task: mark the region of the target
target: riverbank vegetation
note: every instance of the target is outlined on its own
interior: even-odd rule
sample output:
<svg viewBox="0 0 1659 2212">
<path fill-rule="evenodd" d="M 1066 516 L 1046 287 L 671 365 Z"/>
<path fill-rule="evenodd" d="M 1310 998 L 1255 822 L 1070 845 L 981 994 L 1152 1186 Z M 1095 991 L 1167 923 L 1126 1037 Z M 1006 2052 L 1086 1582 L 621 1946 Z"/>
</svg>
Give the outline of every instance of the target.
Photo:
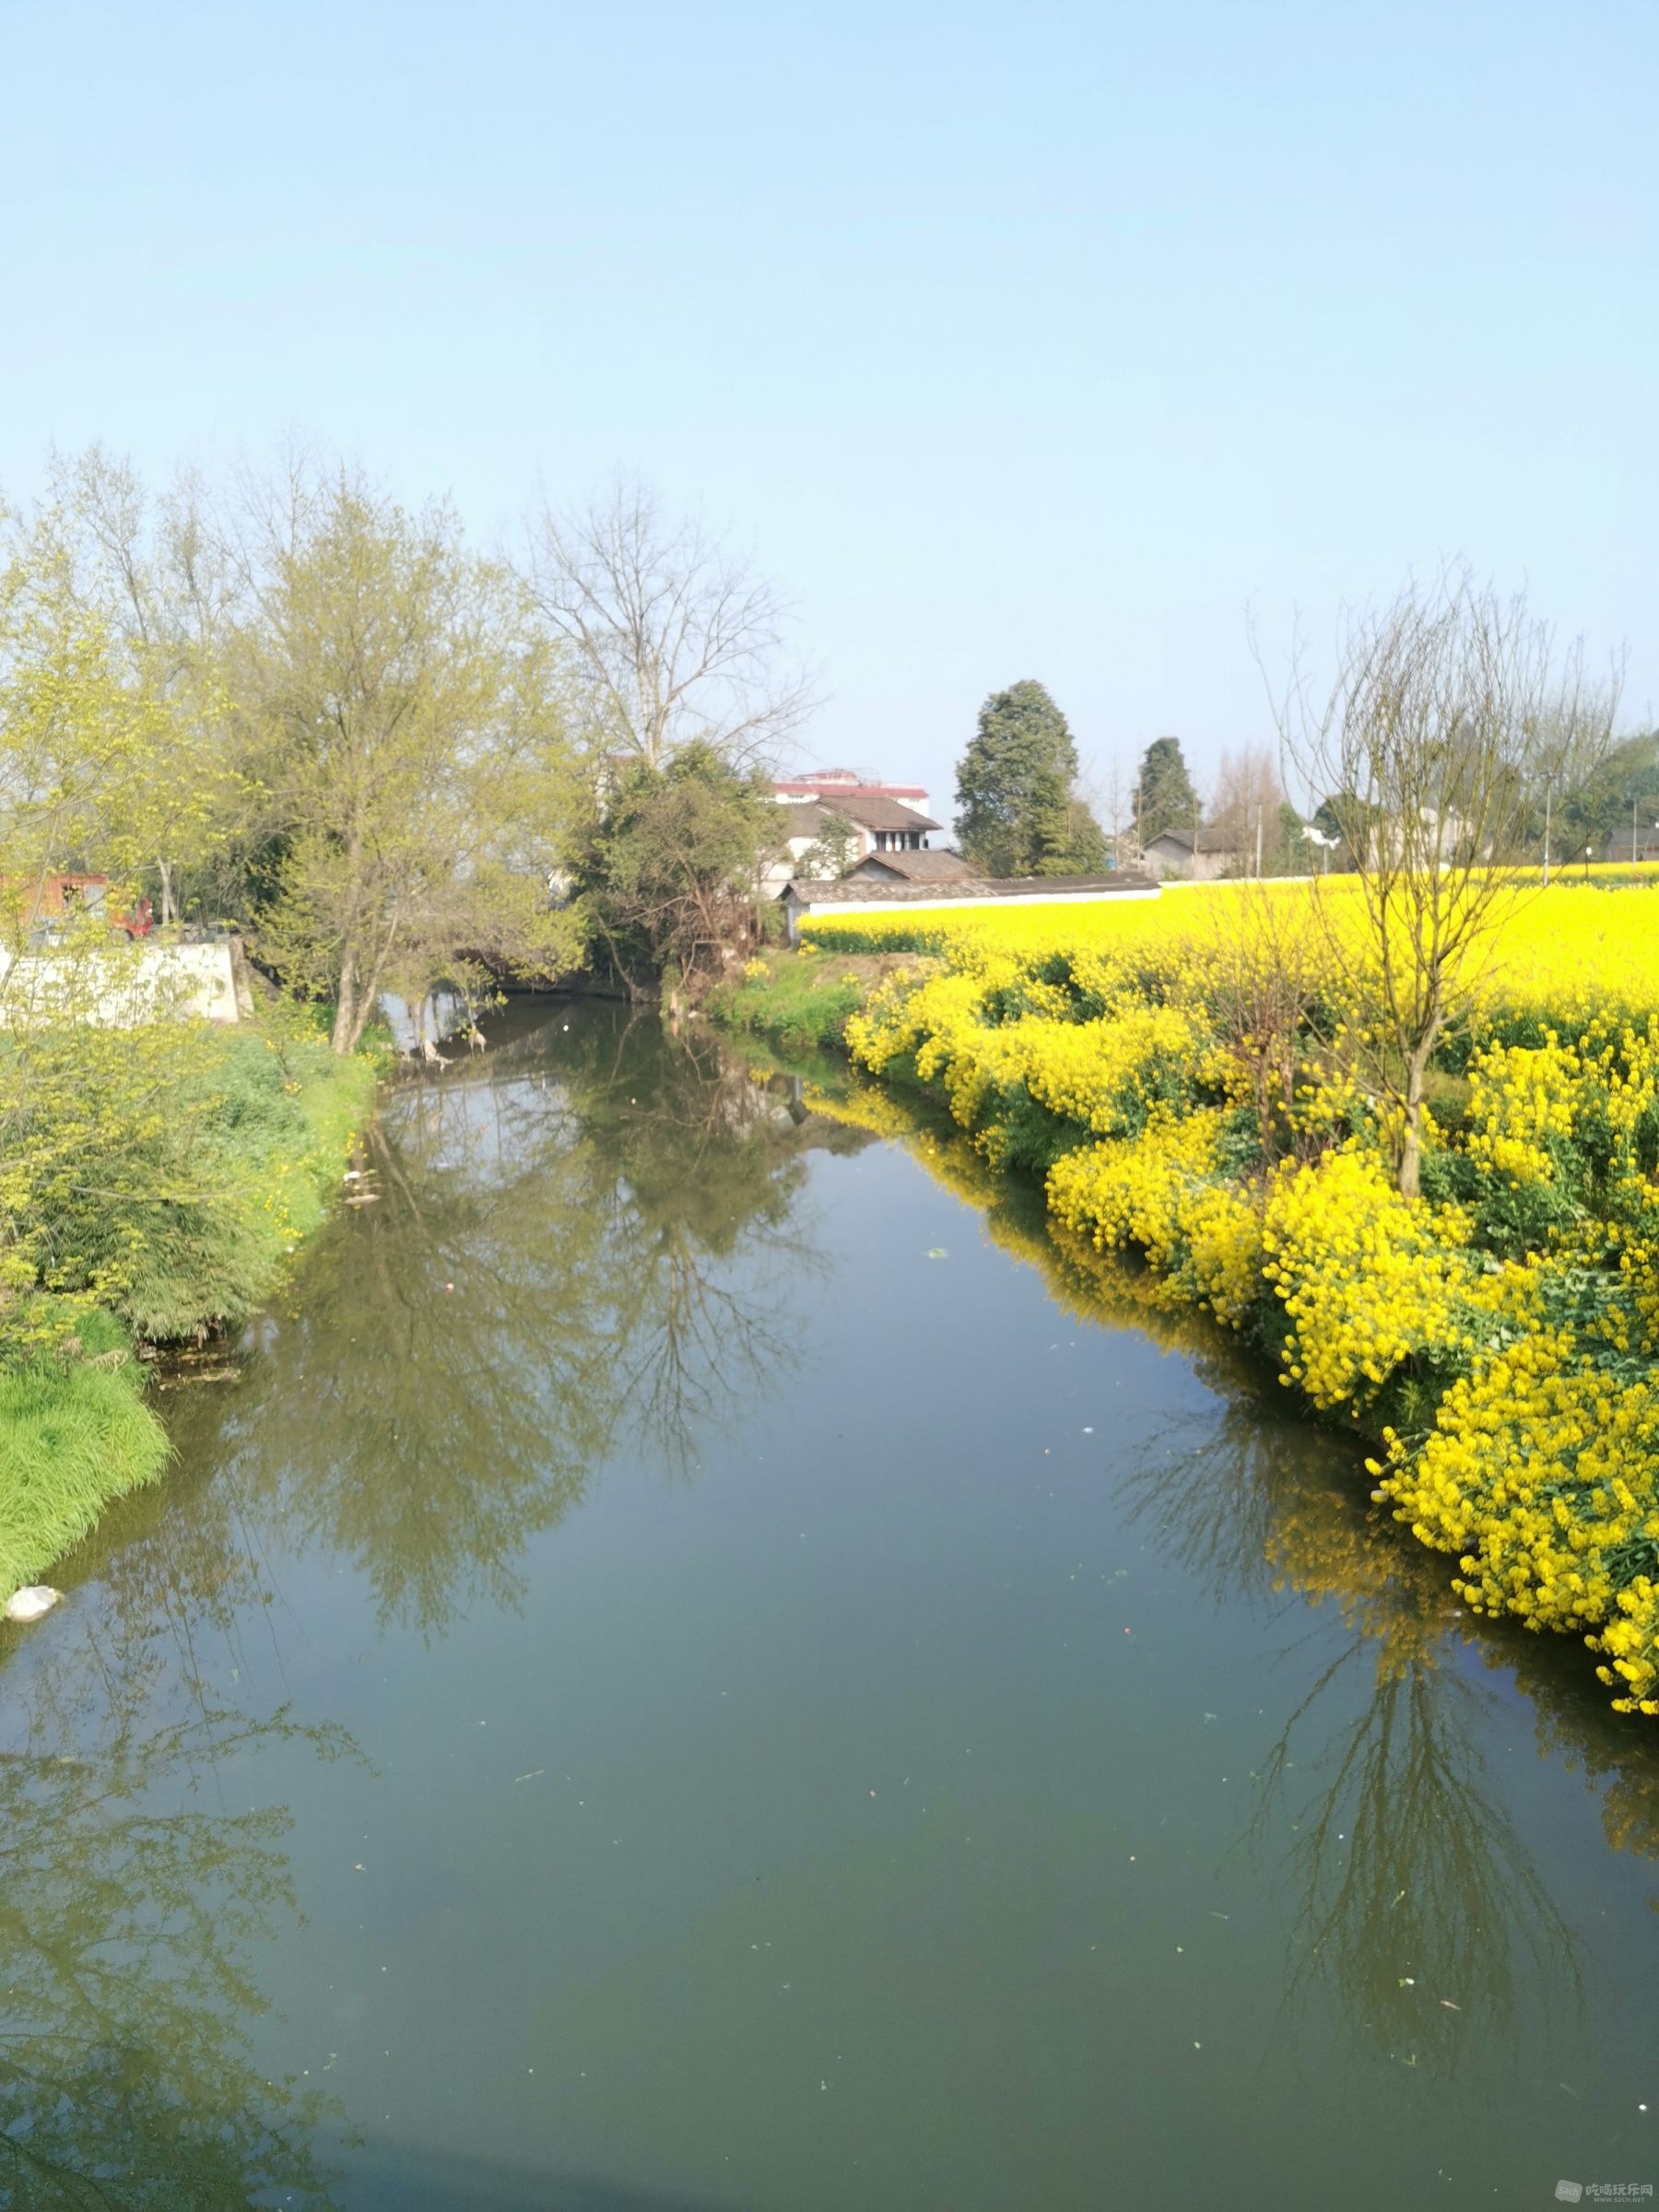
<svg viewBox="0 0 1659 2212">
<path fill-rule="evenodd" d="M 1423 1110 L 1419 1193 L 1401 1193 L 1399 1107 L 1367 1075 L 1377 1044 L 1333 940 L 1363 946 L 1366 916 L 1355 886 L 1216 886 L 1078 913 L 868 917 L 813 925 L 818 947 L 928 952 L 932 972 L 894 975 L 847 1025 L 853 1056 L 872 1072 L 935 1088 L 990 1162 L 1040 1173 L 1055 1218 L 1099 1247 L 1143 1253 L 1169 1298 L 1204 1305 L 1277 1363 L 1286 1385 L 1376 1441 L 1375 1479 L 1418 1538 L 1457 1559 L 1457 1588 L 1475 1608 L 1590 1635 L 1622 1706 L 1659 1712 L 1659 902 L 1650 889 L 1553 888 L 1519 900 L 1493 933 L 1492 956 L 1436 1050 Z"/>
<path fill-rule="evenodd" d="M 0 1042 L 0 1197 L 6 1225 L 0 1293 L 0 1577 L 6 1590 L 35 1577 L 85 1532 L 109 1500 L 156 1477 L 167 1461 L 167 1438 L 146 1394 L 143 1350 L 239 1328 L 272 1290 L 298 1241 L 322 1220 L 351 1144 L 372 1105 L 375 1063 L 335 1056 L 313 1023 L 273 1010 L 259 1027 L 225 1030 L 173 1019 L 119 1029 L 92 1022 L 12 1029 Z"/>
<path fill-rule="evenodd" d="M 714 991 L 708 1010 L 724 1028 L 762 1039 L 784 1052 L 832 1051 L 844 1045 L 847 1024 L 875 988 L 899 969 L 912 976 L 934 962 L 927 959 L 806 944 L 795 948 L 771 947 L 748 960 L 736 977 Z"/>
</svg>

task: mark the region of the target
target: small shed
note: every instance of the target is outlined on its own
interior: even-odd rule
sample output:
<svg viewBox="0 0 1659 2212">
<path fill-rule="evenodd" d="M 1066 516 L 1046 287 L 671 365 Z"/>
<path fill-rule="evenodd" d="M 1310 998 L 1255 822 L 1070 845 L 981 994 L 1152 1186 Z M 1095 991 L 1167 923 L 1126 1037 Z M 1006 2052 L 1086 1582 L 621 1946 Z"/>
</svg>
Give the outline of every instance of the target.
<svg viewBox="0 0 1659 2212">
<path fill-rule="evenodd" d="M 1142 855 L 1147 871 L 1160 877 L 1172 876 L 1196 881 L 1216 880 L 1230 872 L 1241 872 L 1244 857 L 1234 839 L 1207 831 L 1171 829 L 1146 841 Z"/>
</svg>

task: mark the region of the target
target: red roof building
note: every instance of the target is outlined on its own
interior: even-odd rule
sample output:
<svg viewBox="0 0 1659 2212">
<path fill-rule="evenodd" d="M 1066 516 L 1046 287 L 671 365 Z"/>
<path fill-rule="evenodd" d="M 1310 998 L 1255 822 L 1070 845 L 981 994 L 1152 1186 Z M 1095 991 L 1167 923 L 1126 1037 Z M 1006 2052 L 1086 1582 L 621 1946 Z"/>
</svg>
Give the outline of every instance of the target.
<svg viewBox="0 0 1659 2212">
<path fill-rule="evenodd" d="M 784 803 L 821 802 L 831 807 L 845 800 L 889 800 L 908 806 L 920 813 L 926 813 L 929 794 L 924 786 L 866 781 L 849 769 L 834 768 L 777 781 L 772 787 L 777 797 Z"/>
</svg>

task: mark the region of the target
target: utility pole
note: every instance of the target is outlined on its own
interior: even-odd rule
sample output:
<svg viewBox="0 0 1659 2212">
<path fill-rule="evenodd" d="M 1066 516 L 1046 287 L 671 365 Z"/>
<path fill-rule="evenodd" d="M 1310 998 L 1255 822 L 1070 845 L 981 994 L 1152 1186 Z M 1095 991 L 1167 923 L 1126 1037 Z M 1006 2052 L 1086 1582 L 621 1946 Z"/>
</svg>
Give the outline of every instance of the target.
<svg viewBox="0 0 1659 2212">
<path fill-rule="evenodd" d="M 1547 888 L 1549 881 L 1550 830 L 1552 786 L 1547 784 L 1546 800 L 1546 820 L 1544 841 L 1542 882 L 1544 888 Z"/>
</svg>

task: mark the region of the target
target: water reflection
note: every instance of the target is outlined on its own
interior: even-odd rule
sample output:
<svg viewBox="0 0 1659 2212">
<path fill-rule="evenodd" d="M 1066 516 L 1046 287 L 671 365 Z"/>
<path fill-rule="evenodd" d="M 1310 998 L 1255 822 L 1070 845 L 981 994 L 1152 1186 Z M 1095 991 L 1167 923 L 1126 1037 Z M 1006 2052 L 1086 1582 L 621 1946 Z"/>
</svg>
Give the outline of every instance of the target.
<svg viewBox="0 0 1659 2212">
<path fill-rule="evenodd" d="M 251 2061 L 251 2028 L 265 2006 L 251 1955 L 298 1918 L 282 1805 L 235 1812 L 259 1754 L 285 1747 L 328 1761 L 353 1755 L 343 1731 L 243 1711 L 224 1688 L 253 1675 L 246 1645 L 280 1595 L 265 1560 L 275 1549 L 316 1544 L 351 1558 L 371 1586 L 381 1618 L 435 1632 L 470 1596 L 515 1597 L 524 1543 L 579 1500 L 593 1468 L 628 1438 L 672 1466 L 691 1466 L 710 1427 L 798 1357 L 784 1290 L 818 1264 L 800 1199 L 804 1154 L 817 1144 L 854 1150 L 865 1137 L 808 1116 L 704 1043 L 663 1043 L 600 1009 L 566 1032 L 556 1075 L 533 1035 L 455 1081 L 407 1086 L 366 1143 L 353 1207 L 308 1256 L 302 1305 L 261 1325 L 286 1337 L 281 1359 L 256 1359 L 231 1390 L 175 1396 L 174 1434 L 196 1475 L 120 1508 L 60 1573 L 66 1583 L 98 1573 L 101 1598 L 34 1647 L 1 1630 L 0 1660 L 16 1651 L 9 1751 L 0 1755 L 0 1971 L 7 2020 L 0 2050 L 0 2202 L 24 2206 L 222 2207 L 274 2198 L 321 2211 L 334 2200 L 312 2144 L 331 2112 L 311 2084 L 265 2077 Z"/>
<path fill-rule="evenodd" d="M 257 1517 L 276 1516 L 288 1539 L 344 1552 L 371 1580 L 382 1621 L 402 1620 L 432 1634 L 474 1596 L 513 1601 L 524 1543 L 579 1501 L 593 1468 L 627 1440 L 672 1468 L 693 1466 L 703 1438 L 760 1384 L 776 1385 L 799 1354 L 791 1286 L 818 1266 L 801 1195 L 805 1151 L 823 1143 L 845 1150 L 869 1140 L 816 1118 L 798 1124 L 782 1099 L 707 1041 L 675 1041 L 603 1008 L 584 1010 L 561 1035 L 556 1073 L 535 1032 L 490 1056 L 479 1072 L 407 1086 L 371 1136 L 360 1164 L 359 1204 L 310 1257 L 282 1361 L 256 1362 L 226 1412 L 205 1402 L 185 1409 L 177 1431 L 192 1460 L 217 1459 Z"/>
<path fill-rule="evenodd" d="M 1369 1505 L 1357 1452 L 1330 1433 L 1263 1420 L 1260 1377 L 1226 1334 L 1168 1298 L 1159 1284 L 1051 1222 L 1036 1193 L 996 1175 L 960 1134 L 891 1097 L 855 1085 L 817 1094 L 816 1106 L 902 1142 L 928 1171 L 981 1210 L 993 1241 L 1041 1270 L 1058 1303 L 1082 1320 L 1136 1328 L 1182 1353 L 1221 1403 L 1148 1426 L 1124 1456 L 1121 1489 L 1157 1551 L 1194 1574 L 1218 1600 L 1278 1604 L 1294 1641 L 1306 1633 L 1306 1607 L 1335 1606 L 1348 1638 L 1322 1666 L 1262 1756 L 1245 1843 L 1292 1892 L 1291 1945 L 1284 1980 L 1286 2017 L 1294 2027 L 1316 1993 L 1335 1994 L 1345 2020 L 1400 2064 L 1448 2073 L 1465 2061 L 1477 2019 L 1480 2062 L 1500 2072 L 1512 2062 L 1525 2022 L 1563 2027 L 1583 2011 L 1583 1978 L 1572 1933 L 1508 1812 L 1479 1746 L 1490 1732 L 1493 1674 L 1513 1673 L 1532 1701 L 1541 1754 L 1564 1757 L 1601 1786 L 1604 1833 L 1614 1848 L 1659 1857 L 1659 1750 L 1612 1714 L 1575 1667 L 1573 1649 L 1470 1618 L 1451 1594 L 1443 1565 Z"/>
<path fill-rule="evenodd" d="M 114 1617 L 88 1614 L 64 1623 L 48 1657 L 29 1677 L 12 1747 L 0 1755 L 0 1983 L 6 1995 L 0 2051 L 0 2202 L 21 2207 L 223 2208 L 281 2193 L 282 2202 L 326 2212 L 331 2183 L 312 2147 L 329 2101 L 303 2082 L 269 2078 L 251 2057 L 250 2025 L 265 2008 L 253 1960 L 257 1948 L 297 1923 L 300 1912 L 284 1843 L 293 1822 L 280 1805 L 231 1813 L 224 1805 L 228 1775 L 245 1796 L 261 1757 L 281 1747 L 333 1761 L 351 1750 L 340 1730 L 299 1725 L 285 1710 L 259 1718 L 218 1701 L 194 1669 L 163 1669 L 154 1648 L 130 1645 Z"/>
<path fill-rule="evenodd" d="M 362 1154 L 357 1205 L 307 1254 L 302 1301 L 269 1321 L 281 1354 L 171 1400 L 186 1476 L 114 1515 L 63 1581 L 98 1574 L 98 1601 L 54 1615 L 51 1636 L 0 1642 L 13 1713 L 0 1766 L 0 1985 L 9 1993 L 0 2055 L 0 2200 L 24 2206 L 215 2206 L 278 2200 L 324 2210 L 334 2185 L 312 2145 L 341 2124 L 314 2091 L 253 2063 L 264 2000 L 253 1960 L 297 1920 L 283 1795 L 303 1803 L 305 1768 L 354 1756 L 342 1733 L 257 1706 L 244 1684 L 281 1665 L 266 1629 L 284 1598 L 272 1559 L 307 1553 L 356 1565 L 380 1620 L 435 1637 L 476 1596 L 514 1601 L 527 1538 L 556 1523 L 618 1450 L 685 1474 L 757 1394 L 784 1387 L 803 1357 L 801 1282 L 822 1265 L 805 1182 L 807 1153 L 892 1137 L 980 1212 L 996 1243 L 1041 1271 L 1051 1297 L 1085 1324 L 1133 1328 L 1182 1355 L 1212 1394 L 1124 1440 L 1119 1497 L 1148 1547 L 1229 1610 L 1251 1609 L 1294 1688 L 1250 1741 L 1252 1800 L 1237 1845 L 1288 1902 L 1282 1998 L 1288 2030 L 1322 2031 L 1336 2011 L 1354 2035 L 1430 2080 L 1472 2064 L 1512 2071 L 1528 2022 L 1571 2029 L 1582 1995 L 1572 1933 L 1483 1757 L 1497 1709 L 1528 1700 L 1540 1750 L 1581 1768 L 1616 1849 L 1659 1857 L 1659 1759 L 1584 1686 L 1573 1651 L 1464 1618 L 1437 1563 L 1371 1511 L 1345 1441 L 1264 1412 L 1258 1378 L 1230 1338 L 1165 1301 L 1154 1282 L 1050 1230 L 1037 1193 L 997 1178 L 956 1134 L 911 1114 L 890 1095 L 765 1084 L 715 1049 L 587 1007 L 439 1079 L 406 1084 Z M 372 2142 L 351 2155 L 351 2204 L 606 2202 L 598 2185 L 457 2162 Z M 570 1830 L 547 1863 L 579 1893 L 591 1876 Z M 300 1684 L 335 1692 L 325 1666 Z"/>
</svg>

